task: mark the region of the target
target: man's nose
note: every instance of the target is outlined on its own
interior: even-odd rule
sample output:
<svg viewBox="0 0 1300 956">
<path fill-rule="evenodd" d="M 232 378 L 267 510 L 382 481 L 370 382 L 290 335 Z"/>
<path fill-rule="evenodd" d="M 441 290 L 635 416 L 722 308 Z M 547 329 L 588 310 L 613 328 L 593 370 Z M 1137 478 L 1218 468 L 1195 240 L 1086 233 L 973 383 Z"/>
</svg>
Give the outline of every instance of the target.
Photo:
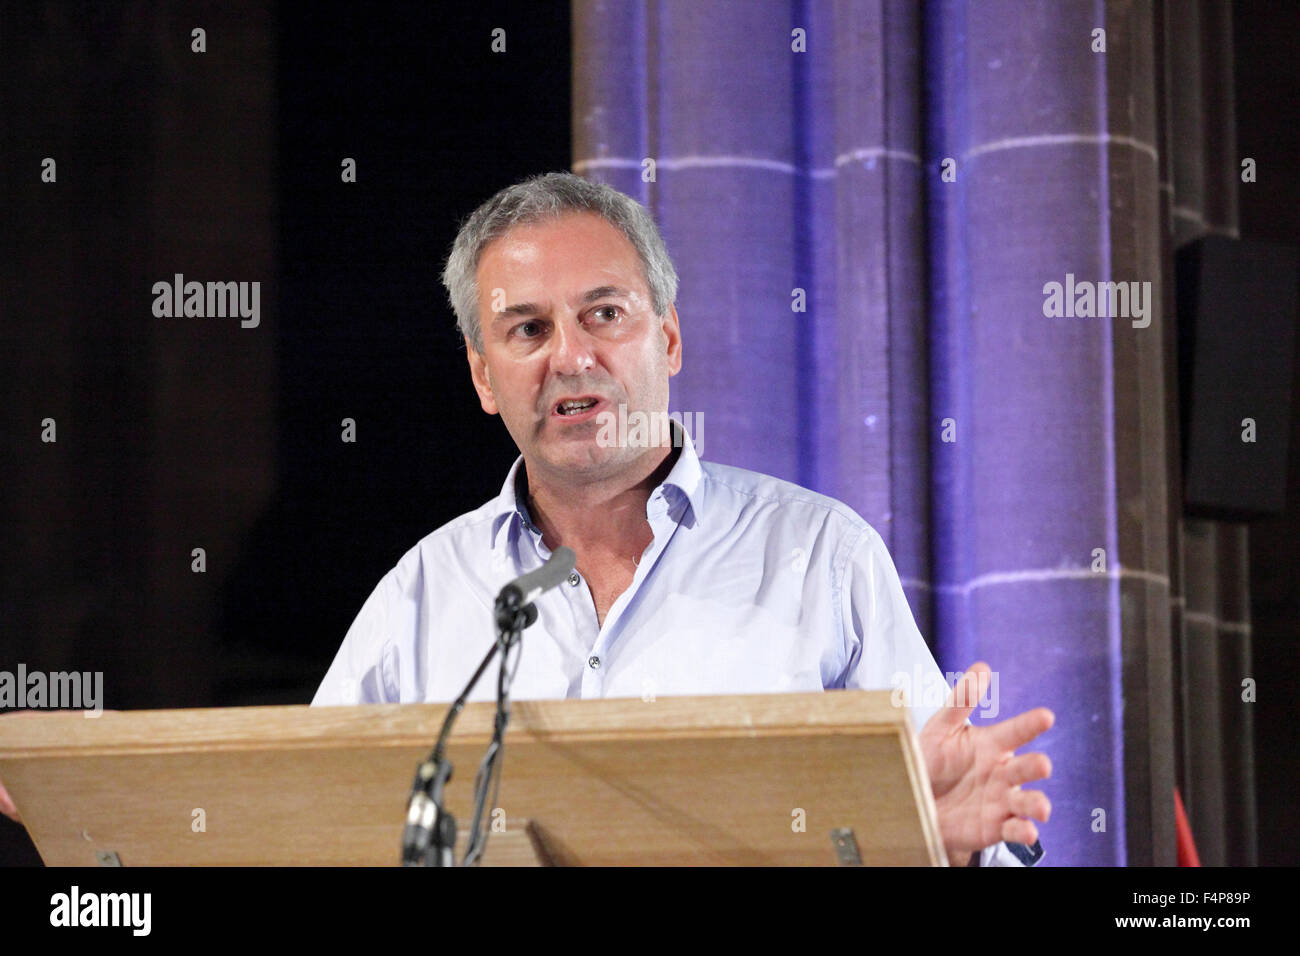
<svg viewBox="0 0 1300 956">
<path fill-rule="evenodd" d="M 561 321 L 556 324 L 556 330 L 552 340 L 551 369 L 554 374 L 571 376 L 584 373 L 596 363 L 590 334 L 576 321 Z"/>
</svg>

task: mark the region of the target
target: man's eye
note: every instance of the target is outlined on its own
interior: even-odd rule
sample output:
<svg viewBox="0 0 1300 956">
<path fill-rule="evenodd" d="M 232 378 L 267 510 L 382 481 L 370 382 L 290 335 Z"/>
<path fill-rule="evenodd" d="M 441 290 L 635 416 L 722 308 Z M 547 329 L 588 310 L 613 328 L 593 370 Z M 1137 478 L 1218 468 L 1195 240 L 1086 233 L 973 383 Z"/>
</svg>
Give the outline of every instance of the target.
<svg viewBox="0 0 1300 956">
<path fill-rule="evenodd" d="M 594 314 L 599 315 L 602 313 L 609 313 L 606 321 L 615 321 L 620 317 L 622 311 L 618 306 L 608 305 L 597 308 Z"/>
<path fill-rule="evenodd" d="M 513 333 L 519 337 L 528 338 L 535 337 L 540 328 L 539 322 L 529 321 L 520 324 L 513 329 Z"/>
</svg>

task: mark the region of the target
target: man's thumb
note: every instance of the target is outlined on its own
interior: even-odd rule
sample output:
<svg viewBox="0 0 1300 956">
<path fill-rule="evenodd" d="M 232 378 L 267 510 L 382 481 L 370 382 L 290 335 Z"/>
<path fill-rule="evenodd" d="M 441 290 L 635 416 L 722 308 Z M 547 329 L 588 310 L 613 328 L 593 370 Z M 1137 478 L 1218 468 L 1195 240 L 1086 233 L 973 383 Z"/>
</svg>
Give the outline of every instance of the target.
<svg viewBox="0 0 1300 956">
<path fill-rule="evenodd" d="M 21 823 L 21 819 L 17 809 L 2 783 L 0 783 L 0 812 L 7 816 L 16 822 Z"/>
</svg>

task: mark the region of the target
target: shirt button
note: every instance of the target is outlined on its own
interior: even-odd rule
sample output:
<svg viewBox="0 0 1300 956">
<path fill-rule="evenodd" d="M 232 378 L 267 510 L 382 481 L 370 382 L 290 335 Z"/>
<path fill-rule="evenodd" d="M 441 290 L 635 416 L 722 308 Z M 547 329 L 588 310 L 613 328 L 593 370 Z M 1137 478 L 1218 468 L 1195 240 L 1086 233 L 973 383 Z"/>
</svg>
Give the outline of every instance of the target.
<svg viewBox="0 0 1300 956">
<path fill-rule="evenodd" d="M 593 669 L 599 669 L 601 662 L 599 656 L 590 656 L 588 662 L 589 667 Z"/>
<path fill-rule="evenodd" d="M 572 571 L 569 575 L 567 580 L 570 586 L 576 587 L 580 582 L 580 577 L 576 571 Z"/>
</svg>

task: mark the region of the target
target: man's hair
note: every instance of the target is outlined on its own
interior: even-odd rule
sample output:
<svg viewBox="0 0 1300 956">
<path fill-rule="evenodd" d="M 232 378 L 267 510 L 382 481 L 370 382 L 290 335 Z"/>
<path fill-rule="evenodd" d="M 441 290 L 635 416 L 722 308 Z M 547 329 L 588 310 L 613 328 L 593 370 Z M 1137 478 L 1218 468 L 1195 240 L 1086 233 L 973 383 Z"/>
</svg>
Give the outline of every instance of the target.
<svg viewBox="0 0 1300 956">
<path fill-rule="evenodd" d="M 462 224 L 441 276 L 461 332 L 477 353 L 483 350 L 482 331 L 479 324 L 476 270 L 485 246 L 517 226 L 554 219 L 573 212 L 593 212 L 621 231 L 632 244 L 640 258 L 655 315 L 663 317 L 675 300 L 678 278 L 661 236 L 648 210 L 634 199 L 605 184 L 594 183 L 566 171 L 538 175 L 499 191 L 475 210 Z"/>
</svg>

